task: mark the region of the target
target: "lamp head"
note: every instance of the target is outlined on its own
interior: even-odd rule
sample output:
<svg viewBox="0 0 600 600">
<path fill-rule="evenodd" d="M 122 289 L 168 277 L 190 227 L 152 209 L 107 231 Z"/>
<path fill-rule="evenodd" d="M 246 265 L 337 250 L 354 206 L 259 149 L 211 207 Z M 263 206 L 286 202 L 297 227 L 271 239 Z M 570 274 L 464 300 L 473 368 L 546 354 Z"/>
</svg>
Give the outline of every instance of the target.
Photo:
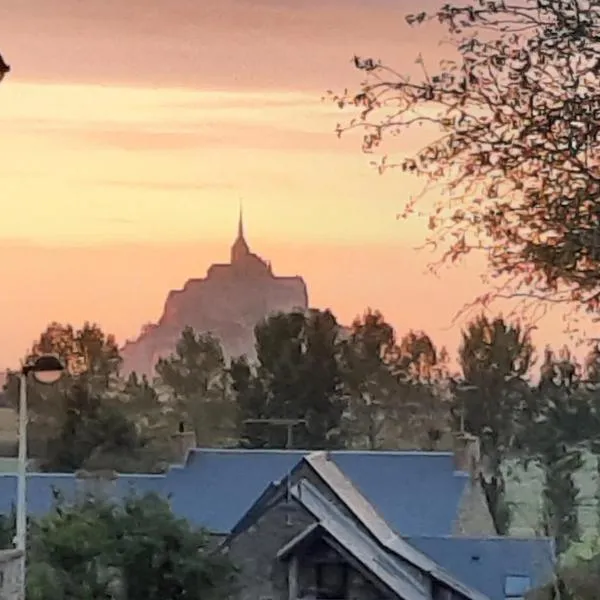
<svg viewBox="0 0 600 600">
<path fill-rule="evenodd" d="M 58 381 L 63 374 L 65 367 L 59 358 L 55 355 L 49 354 L 45 354 L 37 358 L 25 368 L 26 372 L 32 372 L 37 381 L 44 384 L 52 384 Z"/>
</svg>

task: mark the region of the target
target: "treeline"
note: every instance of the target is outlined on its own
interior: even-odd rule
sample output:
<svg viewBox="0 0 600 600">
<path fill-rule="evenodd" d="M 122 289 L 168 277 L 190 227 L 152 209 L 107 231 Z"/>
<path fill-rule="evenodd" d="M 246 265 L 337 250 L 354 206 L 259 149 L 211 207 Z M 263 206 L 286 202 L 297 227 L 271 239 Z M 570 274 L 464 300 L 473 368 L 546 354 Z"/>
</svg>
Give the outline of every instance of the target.
<svg viewBox="0 0 600 600">
<path fill-rule="evenodd" d="M 535 374 L 536 355 L 528 330 L 500 318 L 478 317 L 464 329 L 458 353 L 459 373 L 451 371 L 447 350 L 438 347 L 426 333 L 412 331 L 399 338 L 380 312 L 368 310 L 348 328 L 341 327 L 330 311 L 312 310 L 273 315 L 255 328 L 256 356 L 226 360 L 219 342 L 213 335 L 184 330 L 172 355 L 158 361 L 154 381 L 133 374 L 126 378 L 121 376 L 121 359 L 115 339 L 88 322 L 81 329 L 54 323 L 43 332 L 27 359 L 48 352 L 59 354 L 67 366 L 67 375 L 54 387 L 32 384 L 30 392 L 30 451 L 45 471 L 116 469 L 120 471 L 157 471 L 178 459 L 175 440 L 182 429 L 195 433 L 197 446 L 272 448 L 294 447 L 308 449 L 449 449 L 453 432 L 464 431 L 481 437 L 483 461 L 482 482 L 500 533 L 509 531 L 512 507 L 506 502 L 505 475 L 507 461 L 538 464 L 544 474 L 543 529 L 557 538 L 560 551 L 579 538 L 578 492 L 573 475 L 582 464 L 582 452 L 588 451 L 600 457 L 600 406 L 597 387 L 600 383 L 600 352 L 593 350 L 583 365 L 578 365 L 567 350 L 544 350 Z M 17 378 L 9 373 L 5 392 L 16 407 Z M 298 421 L 291 433 L 276 420 Z"/>
</svg>

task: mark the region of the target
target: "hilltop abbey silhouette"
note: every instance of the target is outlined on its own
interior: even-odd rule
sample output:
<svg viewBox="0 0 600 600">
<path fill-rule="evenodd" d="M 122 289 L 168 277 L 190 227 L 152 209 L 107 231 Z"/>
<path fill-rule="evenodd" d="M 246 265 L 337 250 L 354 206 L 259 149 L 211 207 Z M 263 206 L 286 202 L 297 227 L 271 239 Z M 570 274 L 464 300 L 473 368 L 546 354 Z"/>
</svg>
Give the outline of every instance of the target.
<svg viewBox="0 0 600 600">
<path fill-rule="evenodd" d="M 308 306 L 308 296 L 306 284 L 300 276 L 283 277 L 274 275 L 270 263 L 251 251 L 245 237 L 242 209 L 240 207 L 237 236 L 231 247 L 229 263 L 215 264 L 209 267 L 205 278 L 187 280 L 182 290 L 173 290 L 168 294 L 162 315 L 157 324 L 145 325 L 137 339 L 126 342 L 122 350 L 123 372 L 127 374 L 133 371 L 149 376 L 153 375 L 155 366 L 159 358 L 168 356 L 173 352 L 183 329 L 189 325 L 197 332 L 210 332 L 220 339 L 226 357 L 235 357 L 244 354 L 251 358 L 255 355 L 254 342 L 254 327 L 271 313 L 286 312 L 296 309 L 305 310 Z"/>
</svg>

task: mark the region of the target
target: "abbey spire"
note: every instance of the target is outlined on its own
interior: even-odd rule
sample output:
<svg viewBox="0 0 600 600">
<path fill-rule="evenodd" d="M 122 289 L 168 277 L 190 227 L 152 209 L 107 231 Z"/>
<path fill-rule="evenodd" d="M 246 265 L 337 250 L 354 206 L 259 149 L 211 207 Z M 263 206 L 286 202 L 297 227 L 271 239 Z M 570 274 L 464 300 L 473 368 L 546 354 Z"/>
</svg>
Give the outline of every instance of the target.
<svg viewBox="0 0 600 600">
<path fill-rule="evenodd" d="M 238 225 L 238 230 L 237 237 L 231 249 L 231 264 L 238 263 L 251 254 L 249 247 L 245 239 L 244 235 L 243 212 L 242 204 L 240 202 Z"/>
</svg>

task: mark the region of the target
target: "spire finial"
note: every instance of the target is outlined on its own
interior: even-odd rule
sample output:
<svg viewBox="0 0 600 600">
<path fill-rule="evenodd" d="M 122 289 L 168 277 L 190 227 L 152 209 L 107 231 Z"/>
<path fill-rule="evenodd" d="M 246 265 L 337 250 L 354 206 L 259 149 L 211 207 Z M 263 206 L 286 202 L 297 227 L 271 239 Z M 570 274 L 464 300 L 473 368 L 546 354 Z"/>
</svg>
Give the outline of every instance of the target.
<svg viewBox="0 0 600 600">
<path fill-rule="evenodd" d="M 240 239 L 244 238 L 243 212 L 243 204 L 242 199 L 240 199 L 239 204 L 239 211 L 238 232 L 238 238 Z"/>
</svg>

